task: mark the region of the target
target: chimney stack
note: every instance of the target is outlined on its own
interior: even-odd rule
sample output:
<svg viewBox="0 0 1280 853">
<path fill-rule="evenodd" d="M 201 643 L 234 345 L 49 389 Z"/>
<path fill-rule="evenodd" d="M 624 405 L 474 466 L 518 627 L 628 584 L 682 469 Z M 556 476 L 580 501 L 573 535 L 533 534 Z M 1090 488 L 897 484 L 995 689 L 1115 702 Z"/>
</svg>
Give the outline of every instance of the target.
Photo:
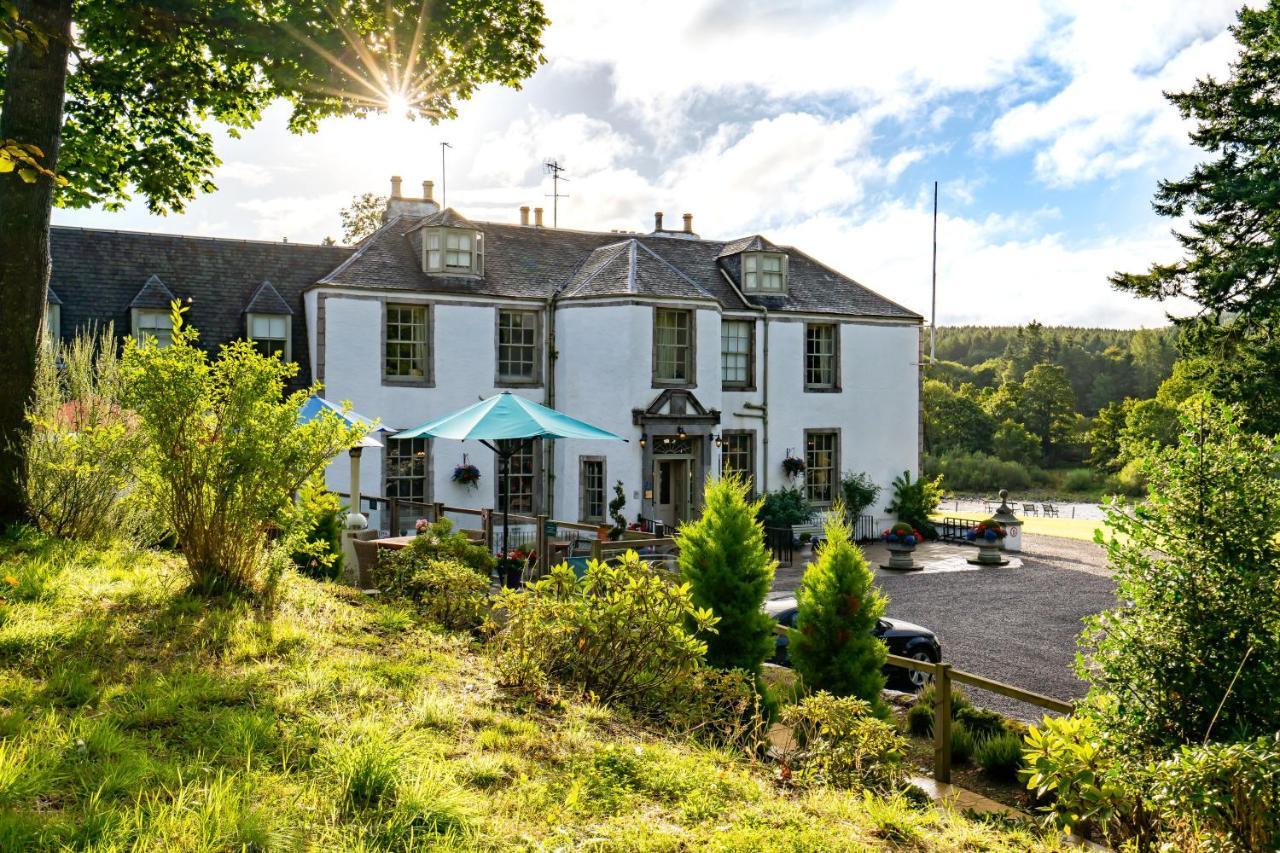
<svg viewBox="0 0 1280 853">
<path fill-rule="evenodd" d="M 391 177 L 391 198 L 398 199 L 402 197 L 401 190 L 402 178 L 397 175 Z"/>
<path fill-rule="evenodd" d="M 654 220 L 655 224 L 654 229 L 656 231 L 663 231 L 663 213 L 659 211 L 654 213 Z"/>
<path fill-rule="evenodd" d="M 534 207 L 535 223 L 535 227 L 543 227 L 543 207 Z"/>
<path fill-rule="evenodd" d="M 684 213 L 683 216 L 684 232 L 691 234 L 693 233 L 693 229 L 692 225 L 693 215 L 690 213 Z"/>
<path fill-rule="evenodd" d="M 433 189 L 434 185 L 432 181 L 428 180 L 424 180 L 422 185 L 423 187 L 423 199 L 427 201 L 434 201 L 433 196 Z"/>
<path fill-rule="evenodd" d="M 520 206 L 520 224 L 523 226 L 529 226 L 529 220 L 530 206 Z"/>
</svg>

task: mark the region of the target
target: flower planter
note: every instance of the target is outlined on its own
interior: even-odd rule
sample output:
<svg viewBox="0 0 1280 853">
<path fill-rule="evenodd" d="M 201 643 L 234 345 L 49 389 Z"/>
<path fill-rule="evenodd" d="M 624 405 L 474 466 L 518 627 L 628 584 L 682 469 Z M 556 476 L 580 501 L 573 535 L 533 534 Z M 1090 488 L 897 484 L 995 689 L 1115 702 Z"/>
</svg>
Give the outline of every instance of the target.
<svg viewBox="0 0 1280 853">
<path fill-rule="evenodd" d="M 894 543 L 886 542 L 885 545 L 890 555 L 889 562 L 882 567 L 895 570 L 919 570 L 924 567 L 914 561 L 913 555 L 916 548 L 915 544 L 907 545 L 900 543 Z"/>
<path fill-rule="evenodd" d="M 968 558 L 967 562 L 974 565 L 985 566 L 1004 566 L 1009 564 L 1009 560 L 1003 556 L 1003 545 L 1006 533 L 1003 525 L 993 520 L 978 523 L 976 528 L 967 534 L 966 538 L 978 547 L 978 556 L 973 558 Z"/>
</svg>

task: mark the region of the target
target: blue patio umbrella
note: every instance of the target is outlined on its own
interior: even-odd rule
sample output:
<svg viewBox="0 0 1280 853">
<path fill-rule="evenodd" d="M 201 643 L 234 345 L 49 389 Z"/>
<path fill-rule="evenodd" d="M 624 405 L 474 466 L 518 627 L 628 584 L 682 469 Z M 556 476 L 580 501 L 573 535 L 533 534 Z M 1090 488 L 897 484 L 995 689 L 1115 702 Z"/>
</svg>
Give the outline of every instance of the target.
<svg viewBox="0 0 1280 853">
<path fill-rule="evenodd" d="M 418 427 L 397 433 L 394 438 L 444 438 L 456 440 L 476 439 L 497 454 L 502 464 L 503 514 L 503 557 L 508 553 L 510 477 L 509 462 L 517 448 L 504 450 L 492 442 L 507 440 L 531 440 L 537 438 L 565 438 L 627 441 L 618 435 L 509 392 L 504 392 L 447 415 L 443 416 Z"/>
<path fill-rule="evenodd" d="M 382 443 L 371 435 L 376 432 L 390 433 L 394 430 L 380 426 L 378 422 L 348 409 L 344 410 L 343 406 L 313 394 L 305 400 L 299 411 L 299 423 L 307 423 L 323 415 L 326 411 L 353 425 L 360 425 L 366 427 L 366 433 L 355 447 L 350 448 L 351 467 L 350 480 L 351 503 L 352 509 L 348 514 L 347 522 L 348 528 L 362 528 L 367 526 L 367 520 L 360 511 L 360 490 L 359 461 L 363 447 L 383 447 Z"/>
</svg>

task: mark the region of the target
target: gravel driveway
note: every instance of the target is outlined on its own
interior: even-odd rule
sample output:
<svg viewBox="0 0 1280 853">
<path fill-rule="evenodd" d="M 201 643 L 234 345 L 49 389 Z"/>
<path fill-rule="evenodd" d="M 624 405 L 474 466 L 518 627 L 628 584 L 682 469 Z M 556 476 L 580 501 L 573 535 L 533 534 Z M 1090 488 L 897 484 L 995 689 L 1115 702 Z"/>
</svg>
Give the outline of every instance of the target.
<svg viewBox="0 0 1280 853">
<path fill-rule="evenodd" d="M 1114 606 L 1114 591 L 1101 546 L 1081 541 L 1025 535 L 1022 567 L 984 568 L 968 571 L 930 571 L 902 573 L 877 570 L 878 582 L 889 597 L 887 615 L 926 626 L 937 633 L 946 659 L 953 667 L 1064 700 L 1081 697 L 1087 688 L 1072 672 L 1082 617 Z M 1022 720 L 1037 721 L 1044 713 L 1041 709 L 988 692 L 965 688 L 975 703 Z M 792 593 L 803 571 L 803 557 L 797 553 L 793 566 L 779 568 L 771 598 Z M 917 561 L 976 553 L 972 547 L 931 543 L 918 549 Z M 863 546 L 874 565 L 885 559 L 881 545 Z"/>
</svg>

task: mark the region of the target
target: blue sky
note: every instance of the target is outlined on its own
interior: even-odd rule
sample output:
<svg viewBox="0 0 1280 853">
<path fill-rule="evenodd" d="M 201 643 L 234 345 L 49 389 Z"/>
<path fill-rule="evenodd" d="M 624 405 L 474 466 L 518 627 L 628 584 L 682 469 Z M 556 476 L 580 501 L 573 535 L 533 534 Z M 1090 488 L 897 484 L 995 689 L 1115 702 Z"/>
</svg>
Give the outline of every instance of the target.
<svg viewBox="0 0 1280 853">
<path fill-rule="evenodd" d="M 764 2 L 760 0 L 681 0 L 626 4 L 549 0 L 545 66 L 519 92 L 490 87 L 462 106 L 459 119 L 437 126 L 390 116 L 327 121 L 316 135 L 296 137 L 284 130 L 285 109 L 270 109 L 258 128 L 233 141 L 220 134 L 218 192 L 199 199 L 183 215 L 152 217 L 137 203 L 120 212 L 55 211 L 55 223 L 302 242 L 341 236 L 337 211 L 359 192 L 387 192 L 389 175 L 400 174 L 409 189 L 440 178 L 440 141 L 449 140 L 448 203 L 472 218 L 516 222 L 520 204 L 551 206 L 542 161 L 559 157 L 570 179 L 559 215 L 562 228 L 649 230 L 657 209 L 673 224 L 690 211 L 702 236 L 724 238 L 759 233 L 798 247 L 918 312 L 928 310 L 932 181 L 941 181 L 938 323 L 1060 323 L 1113 326 L 1155 325 L 1187 306 L 1146 303 L 1109 290 L 1106 275 L 1177 256 L 1168 228 L 1149 208 L 1156 180 L 1181 175 L 1198 157 L 1186 140 L 1187 127 L 1160 94 L 1227 71 L 1236 48 L 1226 28 L 1234 18 L 1235 2 L 1053 2 Z"/>
</svg>

